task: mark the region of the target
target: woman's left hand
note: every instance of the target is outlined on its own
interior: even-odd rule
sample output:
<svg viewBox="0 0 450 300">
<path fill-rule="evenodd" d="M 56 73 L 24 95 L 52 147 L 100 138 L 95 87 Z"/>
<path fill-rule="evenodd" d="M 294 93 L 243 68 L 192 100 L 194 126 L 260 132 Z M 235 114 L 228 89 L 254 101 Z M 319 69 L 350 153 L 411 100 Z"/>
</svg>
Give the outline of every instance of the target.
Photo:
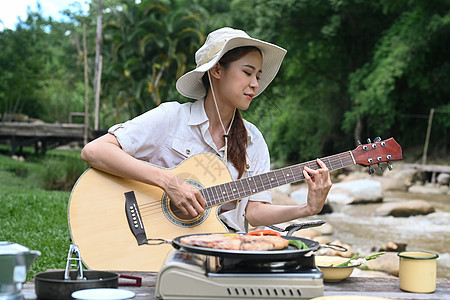
<svg viewBox="0 0 450 300">
<path fill-rule="evenodd" d="M 304 177 L 308 184 L 308 190 L 307 205 L 310 211 L 310 215 L 314 215 L 320 212 L 322 209 L 326 200 L 329 191 L 332 185 L 329 170 L 323 162 L 319 159 L 317 159 L 317 162 L 320 167 L 319 169 L 315 170 L 305 166 L 303 172 Z"/>
</svg>

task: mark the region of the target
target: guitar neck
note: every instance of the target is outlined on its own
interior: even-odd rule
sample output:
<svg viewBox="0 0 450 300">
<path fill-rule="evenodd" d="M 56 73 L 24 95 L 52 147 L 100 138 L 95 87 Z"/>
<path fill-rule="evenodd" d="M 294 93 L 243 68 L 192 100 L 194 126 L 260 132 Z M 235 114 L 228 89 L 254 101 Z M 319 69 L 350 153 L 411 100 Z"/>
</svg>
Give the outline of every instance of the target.
<svg viewBox="0 0 450 300">
<path fill-rule="evenodd" d="M 310 161 L 283 168 L 265 173 L 210 187 L 201 190 L 203 196 L 207 202 L 206 208 L 234 200 L 249 196 L 270 189 L 287 184 L 299 181 L 304 179 L 303 172 L 304 167 L 307 166 L 312 169 L 319 169 L 320 167 L 315 160 Z M 347 151 L 342 153 L 322 158 L 321 159 L 329 169 L 331 171 L 354 165 L 356 164 L 351 151 Z"/>
</svg>

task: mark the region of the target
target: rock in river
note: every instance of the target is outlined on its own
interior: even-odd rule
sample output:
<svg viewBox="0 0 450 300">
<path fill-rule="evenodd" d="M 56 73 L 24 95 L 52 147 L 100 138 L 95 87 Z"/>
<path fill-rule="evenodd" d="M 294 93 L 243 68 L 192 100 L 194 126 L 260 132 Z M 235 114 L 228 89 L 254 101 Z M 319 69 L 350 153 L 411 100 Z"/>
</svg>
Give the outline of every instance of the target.
<svg viewBox="0 0 450 300">
<path fill-rule="evenodd" d="M 356 180 L 345 182 L 341 182 L 333 185 L 329 193 L 328 198 L 331 203 L 344 204 L 350 204 L 373 203 L 382 202 L 383 198 L 383 189 L 381 183 L 375 180 L 365 179 Z"/>
<path fill-rule="evenodd" d="M 411 201 L 397 202 L 385 203 L 378 207 L 375 214 L 382 216 L 407 217 L 417 215 L 426 215 L 435 212 L 435 208 L 427 202 L 423 200 L 409 200 Z"/>
</svg>

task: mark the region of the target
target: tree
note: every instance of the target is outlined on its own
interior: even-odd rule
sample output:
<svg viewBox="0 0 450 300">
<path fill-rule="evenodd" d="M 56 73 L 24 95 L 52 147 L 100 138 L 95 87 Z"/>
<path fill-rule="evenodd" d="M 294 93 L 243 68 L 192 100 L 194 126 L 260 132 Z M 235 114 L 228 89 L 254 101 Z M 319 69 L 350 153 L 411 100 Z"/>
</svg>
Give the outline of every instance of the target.
<svg viewBox="0 0 450 300">
<path fill-rule="evenodd" d="M 403 117 L 409 115 L 427 115 L 431 108 L 437 108 L 444 109 L 448 106 L 450 66 L 449 52 L 446 46 L 450 41 L 450 5 L 443 1 L 433 1 L 429 2 L 417 1 L 408 1 L 394 5 L 389 2 L 384 3 L 384 12 L 393 13 L 398 16 L 383 34 L 374 48 L 372 57 L 359 69 L 350 76 L 350 93 L 353 106 L 347 113 L 343 125 L 348 130 L 358 124 L 359 131 L 354 134 L 359 136 L 364 127 L 370 130 L 390 131 L 403 135 L 404 142 L 416 140 L 418 132 L 425 140 L 425 126 L 417 127 L 416 120 Z M 436 139 L 437 144 L 447 144 L 448 140 L 443 143 Z M 418 130 L 409 130 L 414 127 Z M 396 124 L 400 125 L 394 130 Z M 440 117 L 449 118 L 445 115 Z"/>
<path fill-rule="evenodd" d="M 160 104 L 163 100 L 175 95 L 174 88 L 174 83 L 186 70 L 188 64 L 187 55 L 193 52 L 204 39 L 202 32 L 202 22 L 200 18 L 181 5 L 183 1 L 144 1 L 137 5 L 132 1 L 123 1 L 122 10 L 106 16 L 105 28 L 104 67 L 105 74 L 104 81 L 104 92 L 110 95 L 116 95 L 116 109 L 115 119 L 124 118 L 137 115 Z M 128 113 L 124 115 L 124 108 L 128 109 Z"/>
<path fill-rule="evenodd" d="M 67 122 L 70 111 L 84 108 L 82 95 L 83 87 L 78 84 L 77 52 L 70 35 L 74 30 L 75 24 L 55 22 L 50 18 L 48 20 L 43 18 L 39 6 L 37 12 L 28 11 L 27 19 L 19 23 L 15 30 L 6 30 L 0 33 L 0 45 L 2 49 L 0 55 L 0 112 L 8 114 L 13 113 L 20 113 L 33 118 L 38 118 L 48 122 L 60 121 Z"/>
</svg>

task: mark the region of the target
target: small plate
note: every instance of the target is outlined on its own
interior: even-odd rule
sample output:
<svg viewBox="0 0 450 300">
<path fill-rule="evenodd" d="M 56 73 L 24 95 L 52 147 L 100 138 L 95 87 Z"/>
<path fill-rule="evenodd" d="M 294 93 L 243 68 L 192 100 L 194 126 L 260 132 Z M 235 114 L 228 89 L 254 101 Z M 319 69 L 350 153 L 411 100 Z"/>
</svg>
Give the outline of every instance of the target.
<svg viewBox="0 0 450 300">
<path fill-rule="evenodd" d="M 72 297 L 76 299 L 83 300 L 122 300 L 134 298 L 136 294 L 131 291 L 123 289 L 109 288 L 98 288 L 96 289 L 87 289 L 76 291 L 72 293 Z"/>
</svg>

